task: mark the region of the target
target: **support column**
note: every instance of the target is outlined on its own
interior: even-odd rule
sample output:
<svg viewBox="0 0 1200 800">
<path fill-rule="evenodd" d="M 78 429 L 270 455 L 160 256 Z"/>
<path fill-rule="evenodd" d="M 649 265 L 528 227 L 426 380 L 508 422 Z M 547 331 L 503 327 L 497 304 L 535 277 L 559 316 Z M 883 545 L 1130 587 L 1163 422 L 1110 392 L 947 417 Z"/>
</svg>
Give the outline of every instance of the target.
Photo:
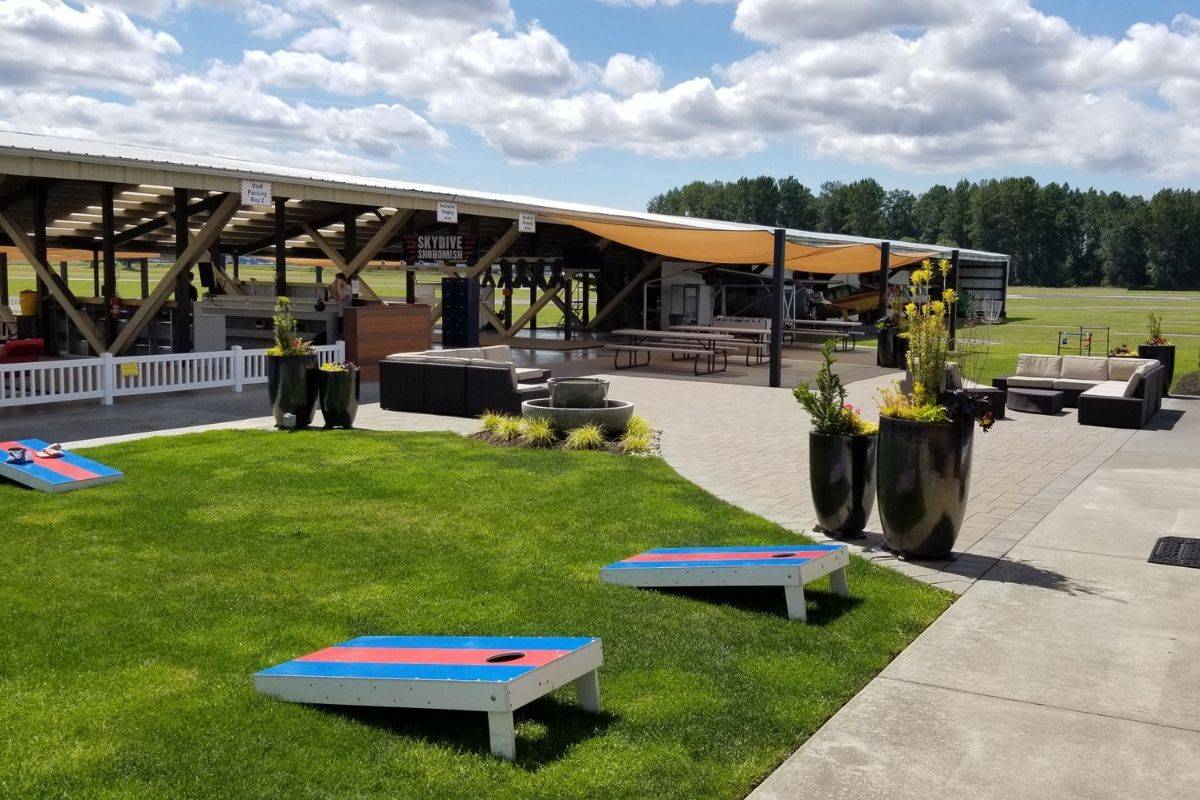
<svg viewBox="0 0 1200 800">
<path fill-rule="evenodd" d="M 951 265 L 949 273 L 946 280 L 947 287 L 953 288 L 956 295 L 958 292 L 958 278 L 960 254 L 960 250 L 954 249 L 951 255 Z M 952 350 L 956 349 L 957 303 L 955 306 L 948 309 L 949 319 L 949 349 Z"/>
<path fill-rule="evenodd" d="M 110 344 L 116 337 L 117 322 L 113 313 L 112 302 L 117 293 L 117 275 L 116 271 L 114 189 L 112 183 L 103 183 L 101 187 L 103 277 L 99 294 L 104 302 L 101 318 L 104 326 L 105 345 Z"/>
<path fill-rule="evenodd" d="M 583 305 L 582 320 L 586 326 L 590 323 L 590 305 L 591 273 L 585 272 L 582 275 L 582 293 Z"/>
<path fill-rule="evenodd" d="M 890 242 L 881 242 L 880 249 L 880 256 L 879 279 L 880 283 L 879 292 L 879 307 L 881 315 L 886 315 L 887 311 L 888 282 L 890 275 Z"/>
<path fill-rule="evenodd" d="M 149 258 L 142 258 L 139 263 L 140 273 L 140 287 L 142 300 L 149 296 Z"/>
<path fill-rule="evenodd" d="M 274 239 L 275 261 L 275 293 L 277 297 L 287 296 L 287 290 L 286 247 L 287 235 L 286 225 L 287 209 L 285 198 L 275 198 L 274 209 Z"/>
<path fill-rule="evenodd" d="M 544 266 L 541 262 L 537 262 L 536 267 L 531 267 L 530 272 L 530 308 L 536 307 L 537 303 L 537 297 L 538 285 Z M 531 332 L 536 332 L 538 328 L 536 314 L 530 319 L 529 326 Z"/>
<path fill-rule="evenodd" d="M 93 291 L 92 296 L 97 298 L 102 297 L 101 279 L 100 272 L 100 258 L 98 249 L 93 248 L 92 253 L 92 262 L 91 262 L 93 277 Z"/>
<path fill-rule="evenodd" d="M 785 304 L 784 287 L 784 280 L 786 241 L 786 230 L 777 228 L 774 233 L 774 246 L 771 315 L 770 381 L 769 385 L 773 388 L 781 388 L 782 378 L 781 374 L 782 364 L 783 322 Z"/>
<path fill-rule="evenodd" d="M 10 302 L 10 293 L 8 267 L 8 255 L 4 252 L 0 252 L 0 305 L 8 306 Z"/>
<path fill-rule="evenodd" d="M 564 297 L 565 304 L 564 317 L 564 339 L 569 342 L 572 338 L 573 330 L 572 309 L 573 287 L 573 280 L 570 272 L 564 270 L 563 275 Z"/>
<path fill-rule="evenodd" d="M 47 199 L 47 190 L 45 185 L 40 185 L 33 195 L 32 201 L 33 223 L 33 246 L 35 258 L 42 264 L 46 264 L 47 258 L 46 211 Z M 54 353 L 54 348 L 51 342 L 52 329 L 48 306 L 49 290 L 44 280 L 39 276 L 36 283 L 36 287 L 39 299 L 39 314 L 38 329 L 47 354 Z"/>
<path fill-rule="evenodd" d="M 59 273 L 63 283 L 69 287 L 69 262 L 65 260 L 59 261 Z"/>
<path fill-rule="evenodd" d="M 191 321 L 192 307 L 190 290 L 192 285 L 189 274 L 190 270 L 183 270 L 176 278 L 174 287 L 175 309 L 172 320 L 172 351 L 178 354 L 192 351 Z M 175 257 L 180 257 L 188 247 L 190 235 L 188 224 L 189 217 L 187 208 L 189 196 L 189 190 L 176 188 L 174 192 L 175 201 L 174 220 L 175 242 Z"/>
<path fill-rule="evenodd" d="M 416 304 L 415 270 L 406 270 L 406 277 L 405 300 L 407 304 Z"/>
<path fill-rule="evenodd" d="M 240 279 L 240 258 L 239 254 L 235 252 L 232 256 L 232 260 L 233 276 L 235 280 Z"/>
</svg>

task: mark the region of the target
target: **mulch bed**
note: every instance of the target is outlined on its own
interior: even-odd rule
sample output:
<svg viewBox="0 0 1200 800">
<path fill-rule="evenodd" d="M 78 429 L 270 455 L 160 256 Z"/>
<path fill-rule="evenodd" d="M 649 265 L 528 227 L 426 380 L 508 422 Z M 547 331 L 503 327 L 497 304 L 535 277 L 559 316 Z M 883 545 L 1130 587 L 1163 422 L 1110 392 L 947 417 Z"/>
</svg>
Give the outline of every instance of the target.
<svg viewBox="0 0 1200 800">
<path fill-rule="evenodd" d="M 629 453 L 622 450 L 617 441 L 607 441 L 602 451 L 624 456 L 655 457 L 661 456 L 660 437 L 660 431 L 653 431 L 651 435 L 651 444 L 648 451 L 640 453 Z M 473 433 L 468 434 L 468 438 L 479 440 L 498 447 L 507 447 L 525 449 L 564 449 L 562 440 L 558 442 L 551 448 L 534 448 L 522 443 L 518 440 L 502 441 L 483 431 Z"/>
<path fill-rule="evenodd" d="M 1172 390 L 1172 394 L 1200 396 L 1200 371 L 1195 371 L 1181 376 L 1176 382 Z"/>
</svg>

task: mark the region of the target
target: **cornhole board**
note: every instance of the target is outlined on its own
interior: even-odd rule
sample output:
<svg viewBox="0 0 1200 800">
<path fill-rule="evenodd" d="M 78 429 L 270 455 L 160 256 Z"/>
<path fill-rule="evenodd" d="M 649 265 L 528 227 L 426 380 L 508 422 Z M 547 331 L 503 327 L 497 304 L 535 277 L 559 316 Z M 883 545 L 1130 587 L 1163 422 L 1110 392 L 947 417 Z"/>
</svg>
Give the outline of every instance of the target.
<svg viewBox="0 0 1200 800">
<path fill-rule="evenodd" d="M 35 454 L 49 445 L 41 439 L 24 439 L 15 441 L 0 442 L 0 476 L 33 489 L 50 493 L 61 493 L 119 481 L 124 477 L 120 471 L 64 450 L 62 457 L 50 459 L 38 458 Z M 28 451 L 30 461 L 22 465 L 7 463 L 7 449 L 23 446 Z"/>
<path fill-rule="evenodd" d="M 649 588 L 686 588 L 783 586 L 789 618 L 806 621 L 804 585 L 829 574 L 832 591 L 841 596 L 849 596 L 846 571 L 849 561 L 847 549 L 844 545 L 803 545 L 665 548 L 653 549 L 601 568 L 601 580 L 608 583 Z"/>
<path fill-rule="evenodd" d="M 591 712 L 601 711 L 597 670 L 603 662 L 600 638 L 575 637 L 367 636 L 352 639 L 261 671 L 252 676 L 255 690 L 294 703 L 480 711 L 488 713 L 491 752 L 509 760 L 516 758 L 513 711 L 573 681 L 582 707 Z"/>
</svg>

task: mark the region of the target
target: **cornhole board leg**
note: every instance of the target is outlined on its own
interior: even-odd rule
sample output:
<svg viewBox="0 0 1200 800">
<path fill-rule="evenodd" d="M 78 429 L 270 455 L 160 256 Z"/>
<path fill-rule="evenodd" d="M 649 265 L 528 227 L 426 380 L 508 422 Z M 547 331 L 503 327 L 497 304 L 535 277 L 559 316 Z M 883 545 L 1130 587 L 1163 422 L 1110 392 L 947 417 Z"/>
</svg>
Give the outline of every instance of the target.
<svg viewBox="0 0 1200 800">
<path fill-rule="evenodd" d="M 843 567 L 830 573 L 830 583 L 832 592 L 837 595 L 843 597 L 849 597 L 849 592 L 846 568 Z"/>
<path fill-rule="evenodd" d="M 575 680 L 578 697 L 578 702 L 583 709 L 590 712 L 597 713 L 601 712 L 600 690 L 597 670 L 594 670 Z"/>
<path fill-rule="evenodd" d="M 790 585 L 784 587 L 788 618 L 807 622 L 807 614 L 806 610 L 804 589 L 802 585 Z"/>
<path fill-rule="evenodd" d="M 499 712 L 488 712 L 488 718 L 490 749 L 493 754 L 508 760 L 515 760 L 516 752 L 515 728 L 513 714 L 510 710 Z"/>
</svg>

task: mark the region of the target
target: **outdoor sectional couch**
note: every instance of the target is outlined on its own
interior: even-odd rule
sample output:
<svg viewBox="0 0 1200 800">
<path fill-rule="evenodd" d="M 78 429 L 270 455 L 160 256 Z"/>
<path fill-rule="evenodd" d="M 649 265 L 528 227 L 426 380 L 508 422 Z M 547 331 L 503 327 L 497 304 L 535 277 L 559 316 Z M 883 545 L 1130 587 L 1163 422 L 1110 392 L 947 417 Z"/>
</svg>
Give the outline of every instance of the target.
<svg viewBox="0 0 1200 800">
<path fill-rule="evenodd" d="M 380 403 L 385 410 L 472 417 L 490 411 L 520 415 L 522 401 L 547 397 L 546 372 L 539 369 L 516 369 L 509 346 L 496 346 L 393 354 L 380 362 Z"/>
<path fill-rule="evenodd" d="M 1029 388 L 1062 391 L 1064 395 L 1064 406 L 1079 409 L 1078 420 L 1080 424 L 1127 428 L 1142 428 L 1161 408 L 1162 383 L 1165 379 L 1165 371 L 1158 361 L 1150 359 L 1022 354 L 1018 356 L 1017 373 L 1011 376 L 993 379 L 993 386 L 1006 391 L 1010 388 Z"/>
</svg>

